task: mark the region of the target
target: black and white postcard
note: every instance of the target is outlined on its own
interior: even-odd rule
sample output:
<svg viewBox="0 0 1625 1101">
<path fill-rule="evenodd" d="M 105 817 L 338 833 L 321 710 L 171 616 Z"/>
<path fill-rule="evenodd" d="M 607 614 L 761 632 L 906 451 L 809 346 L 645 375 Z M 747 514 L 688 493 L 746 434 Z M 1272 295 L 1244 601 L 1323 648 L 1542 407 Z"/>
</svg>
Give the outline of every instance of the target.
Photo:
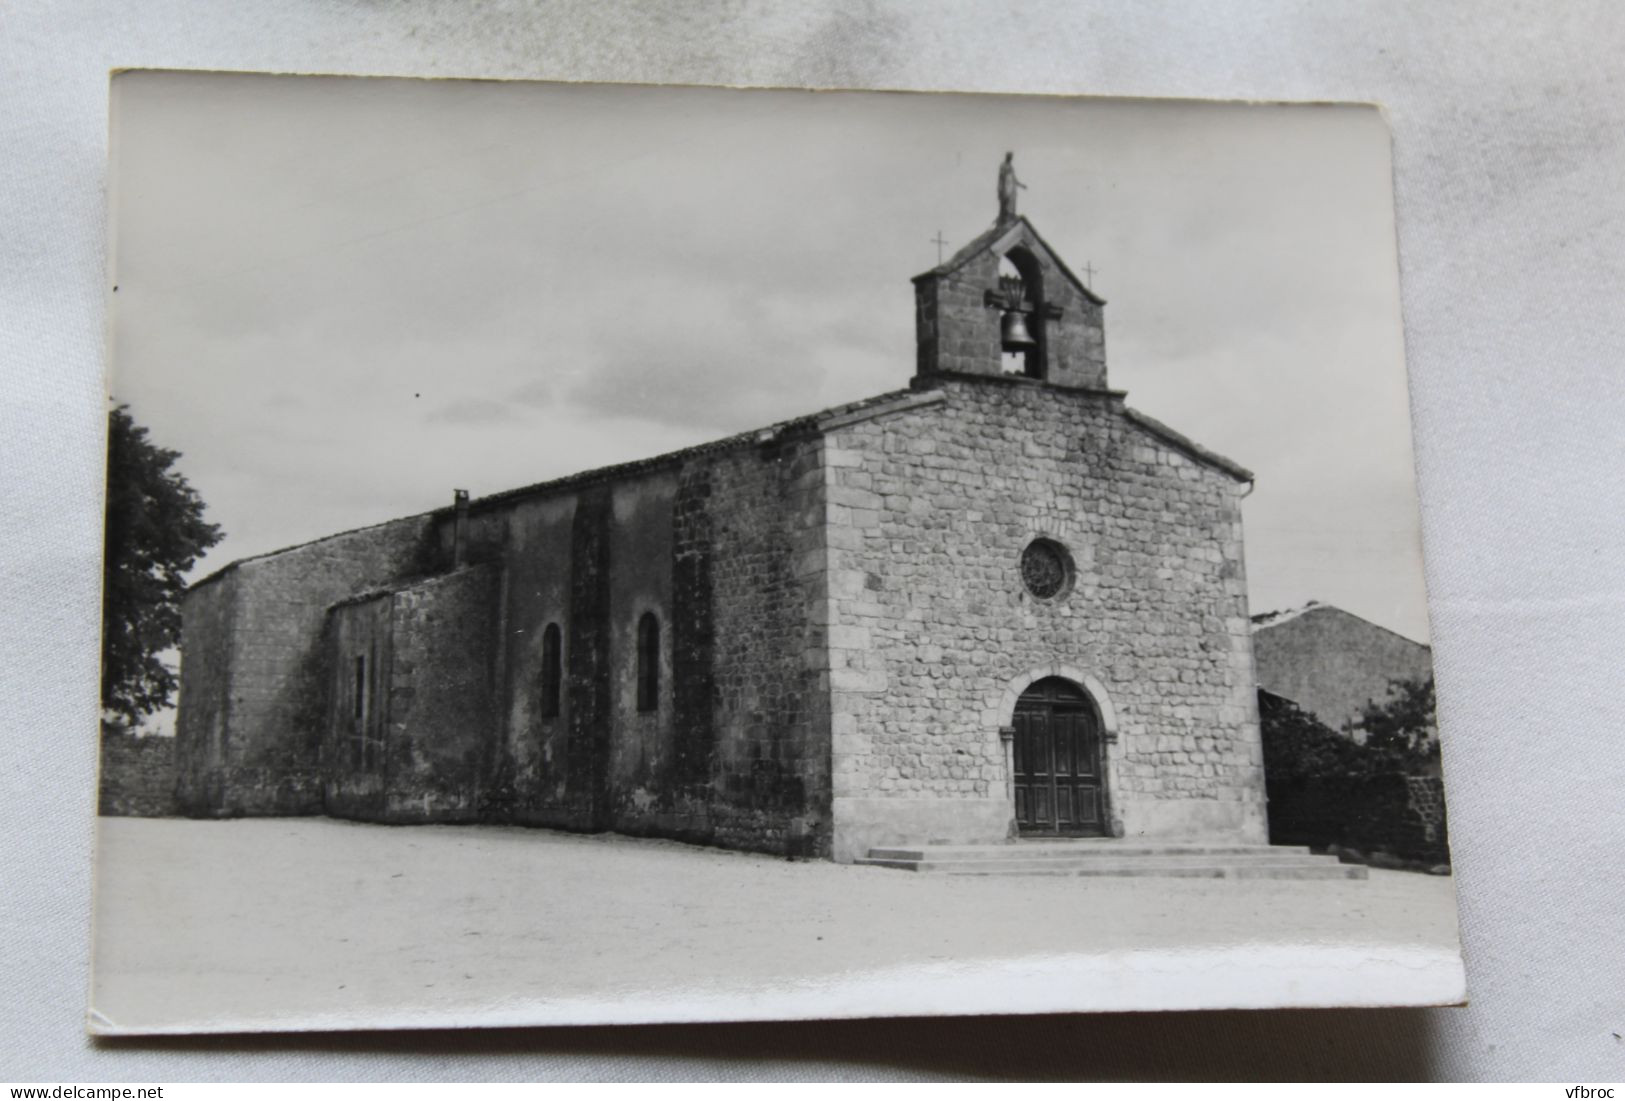
<svg viewBox="0 0 1625 1101">
<path fill-rule="evenodd" d="M 1249 1007 L 1439 1005 L 1464 999 L 1411 449 L 1388 133 L 1376 107 L 123 72 L 112 83 L 107 602 L 91 1030 L 104 1034 L 646 1022 Z"/>
</svg>

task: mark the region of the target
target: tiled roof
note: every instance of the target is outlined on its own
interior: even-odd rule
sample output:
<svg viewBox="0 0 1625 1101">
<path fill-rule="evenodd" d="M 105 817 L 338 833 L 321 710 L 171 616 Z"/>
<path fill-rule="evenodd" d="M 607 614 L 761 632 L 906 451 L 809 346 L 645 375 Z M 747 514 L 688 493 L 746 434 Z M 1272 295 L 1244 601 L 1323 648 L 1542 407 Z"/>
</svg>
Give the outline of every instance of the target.
<svg viewBox="0 0 1625 1101">
<path fill-rule="evenodd" d="M 680 463 L 687 458 L 807 434 L 867 416 L 881 416 L 893 411 L 899 411 L 940 400 L 940 394 L 923 394 L 910 390 L 898 390 L 826 409 L 757 429 L 644 459 L 592 469 L 478 498 L 470 502 L 470 511 L 537 494 L 545 494 L 611 480 Z M 351 529 L 237 559 L 187 587 L 192 590 L 219 579 L 243 563 L 264 559 L 338 538 L 408 520 L 430 518 L 452 512 L 451 505 L 437 509 Z M 353 597 L 365 600 L 390 589 Z"/>
</svg>

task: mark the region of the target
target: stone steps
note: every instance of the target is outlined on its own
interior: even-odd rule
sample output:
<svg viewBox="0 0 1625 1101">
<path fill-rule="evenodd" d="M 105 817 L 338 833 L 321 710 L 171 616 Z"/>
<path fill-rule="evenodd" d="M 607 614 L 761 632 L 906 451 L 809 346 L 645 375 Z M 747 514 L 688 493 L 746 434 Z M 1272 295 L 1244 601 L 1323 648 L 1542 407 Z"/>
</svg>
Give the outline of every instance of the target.
<svg viewBox="0 0 1625 1101">
<path fill-rule="evenodd" d="M 1206 857 L 1223 856 L 1250 857 L 1311 856 L 1308 846 L 1280 846 L 1249 844 L 1211 844 L 1179 842 L 1160 844 L 1093 839 L 1046 841 L 1018 841 L 1005 844 L 965 845 L 934 843 L 918 846 L 872 848 L 867 855 L 871 859 L 912 860 L 935 859 L 1000 859 L 1018 855 L 1023 859 L 1117 859 L 1145 856 L 1169 857 L 1184 856 Z"/>
<path fill-rule="evenodd" d="M 950 875 L 1003 876 L 1091 876 L 1268 879 L 1367 879 L 1369 871 L 1363 866 L 1341 864 L 1336 857 L 1313 855 L 1305 847 L 1184 843 L 1157 845 L 1091 839 L 1074 841 L 1018 842 L 1001 845 L 932 845 L 874 848 L 856 864 Z"/>
</svg>

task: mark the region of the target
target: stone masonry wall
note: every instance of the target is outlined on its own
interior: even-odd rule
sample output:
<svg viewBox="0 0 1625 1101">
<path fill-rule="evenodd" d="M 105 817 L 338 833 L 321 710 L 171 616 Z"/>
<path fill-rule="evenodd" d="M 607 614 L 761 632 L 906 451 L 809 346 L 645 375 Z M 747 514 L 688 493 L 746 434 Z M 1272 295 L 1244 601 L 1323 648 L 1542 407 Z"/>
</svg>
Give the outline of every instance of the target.
<svg viewBox="0 0 1625 1101">
<path fill-rule="evenodd" d="M 611 572 L 609 553 L 611 492 L 609 486 L 595 486 L 578 495 L 572 523 L 570 591 L 567 616 L 569 625 L 565 648 L 565 692 L 569 702 L 565 767 L 569 809 L 581 827 L 598 830 L 609 828 L 610 779 L 608 773 L 612 727 L 610 669 L 609 665 Z"/>
<path fill-rule="evenodd" d="M 175 756 L 175 739 L 171 737 L 142 737 L 104 728 L 101 734 L 98 813 L 107 816 L 159 817 L 177 815 Z"/>
<path fill-rule="evenodd" d="M 664 533 L 648 532 L 640 544 L 665 556 L 659 571 L 644 560 L 642 589 L 657 602 L 670 633 L 662 635 L 662 688 L 658 712 L 619 725 L 616 732 L 617 785 L 614 829 L 752 850 L 792 854 L 828 854 L 830 833 L 827 687 L 817 665 L 822 630 L 812 613 L 822 588 L 822 480 L 817 439 L 724 448 L 689 456 L 660 489 L 669 526 Z M 626 621 L 639 607 L 628 583 Z M 634 642 L 630 631 L 618 643 L 623 650 Z M 617 572 L 636 570 L 624 561 Z"/>
<path fill-rule="evenodd" d="M 394 822 L 437 821 L 473 821 L 481 816 L 480 798 L 498 747 L 494 735 L 495 696 L 493 688 L 498 572 L 493 565 L 467 567 L 402 589 L 391 597 L 392 643 L 387 685 L 386 820 Z"/>
<path fill-rule="evenodd" d="M 1333 849 L 1352 861 L 1443 871 L 1450 863 L 1443 785 L 1440 777 L 1391 773 L 1353 777 L 1326 777 L 1295 782 L 1272 782 L 1269 787 L 1269 828 L 1271 843 Z"/>
<path fill-rule="evenodd" d="M 714 552 L 712 463 L 696 462 L 681 470 L 672 506 L 671 640 L 673 728 L 671 783 L 678 798 L 691 799 L 708 784 L 715 743 L 716 682 L 714 660 L 716 642 L 712 566 Z"/>
<path fill-rule="evenodd" d="M 1004 840 L 1013 816 L 1000 726 L 1011 722 L 1012 694 L 1041 675 L 1063 668 L 1082 678 L 1108 720 L 1107 805 L 1128 836 L 1264 838 L 1262 762 L 1252 672 L 1237 481 L 1123 416 L 1119 396 L 1066 390 L 1021 380 L 940 379 L 941 403 L 839 429 L 828 440 L 829 588 L 836 857 L 848 860 L 871 845 L 932 840 Z M 1025 590 L 1018 570 L 1022 550 L 1039 535 L 1062 542 L 1076 563 L 1075 583 L 1063 599 L 1036 602 Z"/>
<path fill-rule="evenodd" d="M 501 512 L 506 534 L 500 560 L 507 576 L 505 621 L 506 645 L 501 660 L 499 736 L 506 746 L 487 796 L 492 810 L 499 818 L 528 824 L 585 827 L 571 809 L 567 765 L 567 746 L 571 717 L 571 694 L 561 687 L 557 714 L 545 714 L 543 696 L 544 639 L 549 624 L 559 628 L 561 670 L 568 668 L 570 653 L 570 601 L 575 494 L 518 501 Z"/>
<path fill-rule="evenodd" d="M 229 570 L 207 583 L 189 590 L 183 599 L 175 746 L 172 751 L 176 773 L 176 797 L 179 813 L 202 817 L 223 802 L 224 765 L 227 726 L 231 712 L 233 618 L 237 605 L 237 575 Z"/>
<path fill-rule="evenodd" d="M 828 685 L 823 646 L 825 626 L 817 621 L 825 582 L 822 440 L 810 439 L 729 450 L 715 457 L 709 477 L 709 570 L 712 604 L 714 711 L 709 814 L 713 841 L 727 846 L 774 852 L 828 855 L 831 835 Z"/>
<path fill-rule="evenodd" d="M 331 816 L 369 820 L 381 818 L 385 813 L 385 788 L 389 734 L 390 670 L 393 664 L 392 596 L 386 592 L 347 601 L 330 610 L 324 643 L 329 683 L 326 701 L 328 729 L 320 760 L 323 779 L 323 810 Z"/>
<path fill-rule="evenodd" d="M 222 575 L 189 590 L 184 604 L 181 715 L 177 724 L 179 766 L 184 778 L 183 805 L 186 813 L 214 816 L 321 813 L 322 806 L 320 747 L 327 725 L 327 671 L 323 633 L 329 606 L 360 592 L 431 571 L 439 564 L 429 538 L 430 516 L 416 516 L 327 538 L 264 557 L 239 562 Z M 220 751 L 209 744 L 211 730 L 203 713 L 193 717 L 189 697 L 219 698 L 223 679 L 227 704 Z M 198 651 L 226 645 L 230 656 L 217 665 Z M 195 620 L 202 629 L 188 632 L 185 620 Z M 229 579 L 229 587 L 217 594 L 210 591 Z M 221 622 L 228 623 L 229 637 L 222 639 Z"/>
<path fill-rule="evenodd" d="M 608 616 L 608 660 L 605 672 L 609 693 L 608 721 L 613 733 L 608 752 L 609 818 L 615 829 L 637 829 L 649 807 L 668 803 L 676 783 L 674 761 L 672 652 L 677 636 L 672 606 L 673 550 L 673 511 L 678 482 L 674 472 L 666 470 L 624 480 L 613 488 L 608 552 L 611 565 Z M 639 708 L 639 625 L 645 615 L 652 616 L 656 631 L 654 708 Z"/>
<path fill-rule="evenodd" d="M 556 493 L 474 506 L 469 553 L 503 569 L 506 657 L 497 656 L 496 750 L 480 804 L 482 819 L 661 836 L 777 853 L 828 853 L 830 836 L 828 694 L 822 623 L 814 617 L 824 588 L 822 443 L 814 437 L 712 448 L 604 483 L 563 487 Z M 660 624 L 658 702 L 650 712 L 636 707 L 637 623 L 646 611 Z M 562 626 L 564 690 L 559 716 L 544 716 L 540 698 L 542 638 L 549 622 Z"/>
<path fill-rule="evenodd" d="M 946 372 L 1001 375 L 1001 308 L 988 304 L 987 293 L 999 291 L 999 261 L 1014 248 L 1031 257 L 1031 270 L 1038 274 L 1038 285 L 1025 288 L 1027 302 L 1042 301 L 1059 310 L 1058 316 L 1028 318 L 1028 329 L 1039 339 L 1044 366 L 1042 377 L 1056 385 L 1101 389 L 1107 385 L 1102 306 L 1072 283 L 1055 258 L 1027 224 L 1019 222 L 987 241 L 987 248 L 950 272 L 926 274 L 916 279 L 916 321 L 919 374 L 930 375 Z"/>
</svg>

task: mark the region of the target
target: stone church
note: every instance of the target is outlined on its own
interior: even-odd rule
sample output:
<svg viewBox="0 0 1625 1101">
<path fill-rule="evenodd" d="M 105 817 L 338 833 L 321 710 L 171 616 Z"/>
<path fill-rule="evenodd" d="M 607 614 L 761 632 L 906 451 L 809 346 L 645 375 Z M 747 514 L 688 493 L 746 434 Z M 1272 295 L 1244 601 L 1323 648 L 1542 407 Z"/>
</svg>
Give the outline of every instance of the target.
<svg viewBox="0 0 1625 1101">
<path fill-rule="evenodd" d="M 1135 410 L 1107 382 L 1102 301 L 1075 275 L 1001 190 L 1000 219 L 950 259 L 914 278 L 918 362 L 911 387 L 670 454 L 504 492 L 234 563 L 190 588 L 184 606 L 176 791 L 184 813 L 201 817 L 317 814 L 388 823 L 483 821 L 660 836 L 749 850 L 854 860 L 876 846 L 1077 837 L 1264 843 L 1265 808 L 1240 505 L 1250 472 Z"/>
</svg>

